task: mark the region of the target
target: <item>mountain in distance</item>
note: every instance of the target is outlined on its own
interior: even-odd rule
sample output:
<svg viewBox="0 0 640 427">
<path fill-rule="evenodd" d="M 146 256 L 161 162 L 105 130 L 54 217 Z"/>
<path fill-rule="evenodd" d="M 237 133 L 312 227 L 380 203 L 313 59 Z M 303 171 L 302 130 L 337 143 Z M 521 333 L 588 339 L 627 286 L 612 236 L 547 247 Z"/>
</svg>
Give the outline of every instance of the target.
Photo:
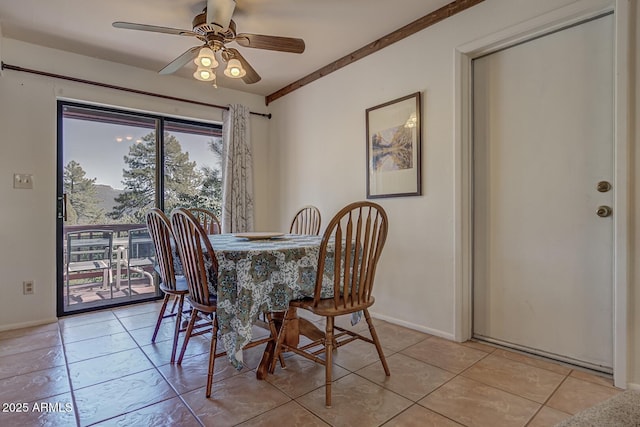
<svg viewBox="0 0 640 427">
<path fill-rule="evenodd" d="M 115 189 L 108 185 L 102 184 L 95 184 L 96 191 L 96 195 L 99 202 L 98 206 L 103 209 L 107 212 L 111 212 L 114 206 L 116 205 L 115 198 L 124 192 L 124 190 Z"/>
</svg>

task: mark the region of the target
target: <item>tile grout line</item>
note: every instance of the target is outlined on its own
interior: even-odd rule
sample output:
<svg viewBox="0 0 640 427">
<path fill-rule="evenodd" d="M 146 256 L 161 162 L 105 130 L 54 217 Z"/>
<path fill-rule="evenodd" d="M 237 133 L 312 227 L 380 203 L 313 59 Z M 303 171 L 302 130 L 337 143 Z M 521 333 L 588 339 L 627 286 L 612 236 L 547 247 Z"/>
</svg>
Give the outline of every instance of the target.
<svg viewBox="0 0 640 427">
<path fill-rule="evenodd" d="M 144 351 L 139 344 L 131 334 L 129 330 L 123 323 L 118 316 L 114 313 L 114 309 L 109 310 L 125 331 L 117 333 L 126 333 L 132 340 L 135 343 L 136 347 L 111 353 L 109 355 L 131 350 L 136 348 L 142 352 L 152 366 L 152 368 L 141 371 L 142 372 L 156 370 L 158 373 L 174 392 L 176 397 L 180 397 L 179 393 L 175 389 L 159 370 L 158 368 Z M 170 397 L 144 406 L 131 411 L 115 415 L 106 419 L 97 421 L 89 425 L 92 425 L 116 418 L 126 414 L 140 410 L 171 399 L 174 397 Z M 66 355 L 66 348 L 63 348 L 69 383 L 74 403 L 78 408 L 75 399 L 75 390 L 72 383 Z M 183 404 L 185 404 L 196 420 L 202 425 L 199 419 L 193 413 L 190 407 L 180 398 Z M 112 380 L 107 380 L 84 387 L 78 388 L 78 390 L 89 387 L 105 383 Z M 86 341 L 90 339 L 99 338 L 106 336 L 115 335 L 113 334 L 109 334 L 98 337 L 90 338 L 73 342 L 79 342 Z M 80 426 L 79 411 L 76 411 L 76 421 L 78 426 Z M 137 372 L 115 378 L 119 379 L 140 373 L 141 372 Z M 104 355 L 86 359 L 84 360 L 89 360 L 105 356 Z M 99 321 L 88 323 L 89 324 L 100 323 Z M 62 338 L 62 334 L 60 330 L 61 340 Z M 76 325 L 80 327 L 85 325 Z M 83 361 L 73 362 L 76 363 Z"/>
<path fill-rule="evenodd" d="M 323 382 L 322 384 L 295 398 L 291 397 L 286 393 L 278 388 L 276 385 L 272 384 L 271 385 L 278 390 L 291 398 L 291 400 L 306 410 L 310 413 L 315 417 L 321 420 L 324 424 L 332 425 L 313 410 L 313 408 L 306 406 L 301 402 L 298 401 L 301 397 L 306 396 L 326 386 Z M 404 397 L 395 392 L 384 387 L 368 379 L 363 377 L 355 371 L 350 369 L 335 362 L 332 362 L 337 366 L 338 366 L 348 372 L 347 374 L 337 379 L 332 381 L 332 385 L 337 382 L 351 374 L 353 374 L 371 383 L 410 401 L 411 400 Z M 357 369 L 359 370 L 363 369 L 376 363 L 380 363 L 379 357 L 378 359 L 374 361 L 367 365 L 363 366 Z M 404 411 L 404 410 L 385 421 L 381 425 L 388 423 L 392 419 Z M 294 353 L 289 357 L 303 357 Z M 399 352 L 394 351 L 390 356 Z M 304 358 L 301 360 L 309 360 Z M 311 362 L 315 364 L 317 362 Z M 410 405 L 410 406 L 406 409 L 414 405 Z M 387 356 L 385 353 L 385 358 Z M 388 349 L 392 351 L 394 350 Z"/>
<path fill-rule="evenodd" d="M 486 353 L 485 355 L 473 363 L 469 366 L 458 373 L 453 372 L 442 368 L 438 368 L 450 373 L 454 374 L 454 376 L 437 387 L 422 398 L 419 400 L 421 400 L 434 393 L 452 381 L 456 378 L 461 376 L 461 374 L 493 353 L 494 352 L 487 352 L 483 350 L 474 349 Z M 422 405 L 416 402 L 416 404 L 426 409 L 466 427 L 467 425 L 459 421 L 453 419 L 446 415 L 439 412 L 435 410 Z"/>
<path fill-rule="evenodd" d="M 287 396 L 290 400 L 258 414 L 246 420 L 245 420 L 233 425 L 238 426 L 251 420 L 255 419 L 290 403 L 293 402 L 306 409 L 303 405 L 296 401 L 296 399 L 290 396 L 280 389 L 275 385 L 265 380 L 257 380 L 260 381 L 264 381 L 272 387 L 277 391 Z M 322 421 L 326 423 L 324 420 L 311 411 L 308 411 L 313 415 Z M 247 372 L 251 372 L 255 375 L 257 370 L 251 369 Z M 224 380 L 228 380 L 234 377 L 234 376 L 230 377 Z"/>
<path fill-rule="evenodd" d="M 136 345 L 136 348 L 142 350 L 146 357 L 151 363 L 154 368 L 158 371 L 165 381 L 167 381 L 176 394 L 180 399 L 187 407 L 194 416 L 199 423 L 201 423 L 201 421 L 192 411 L 190 407 L 184 400 L 178 390 L 174 388 L 171 384 L 158 368 L 160 367 L 156 365 L 144 351 L 141 344 L 136 340 L 133 337 L 130 330 L 124 324 L 119 316 L 114 313 L 115 316 L 124 329 L 133 340 Z M 294 398 L 290 397 L 290 399 L 287 403 L 292 401 L 304 408 L 304 406 Z M 312 411 L 310 410 L 308 411 L 314 416 L 325 422 L 325 421 Z M 350 370 L 343 367 L 348 373 L 355 373 L 355 371 Z M 270 383 L 271 386 L 280 391 L 277 387 Z M 123 414 L 119 414 L 114 417 L 108 419 L 115 418 Z M 377 360 L 371 363 L 373 364 L 379 362 Z M 393 354 L 400 353 L 395 350 Z M 425 340 L 420 340 L 421 342 Z M 428 337 L 424 339 L 428 339 Z M 259 414 L 258 416 L 263 414 Z M 254 371 L 256 370 L 251 370 Z M 271 408 L 274 409 L 276 408 Z M 270 411 L 265 411 L 268 412 Z"/>
<path fill-rule="evenodd" d="M 401 414 L 405 412 L 415 405 L 423 407 L 416 402 L 418 401 L 414 401 L 367 378 L 358 373 L 361 370 L 378 363 L 382 363 L 379 358 L 370 363 L 361 367 L 356 370 L 352 370 L 335 362 L 334 363 L 349 373 L 338 379 L 332 382 L 337 382 L 351 374 L 355 375 L 362 379 L 371 383 L 403 399 L 410 401 L 411 403 L 408 407 L 383 422 L 380 426 L 382 426 L 388 423 Z M 307 407 L 302 403 L 297 401 L 298 398 L 308 395 L 325 386 L 325 383 L 292 400 L 296 403 L 324 422 L 328 424 L 328 422 L 315 413 L 312 408 Z M 385 354 L 385 359 L 394 355 L 399 354 L 438 369 L 442 369 L 401 353 L 402 350 L 395 351 L 395 350 L 383 346 L 394 353 L 389 354 Z M 430 336 L 429 336 L 404 348 L 403 350 L 431 338 Z M 421 399 L 427 396 L 425 394 Z M 292 357 L 296 357 L 295 353 Z"/>
<path fill-rule="evenodd" d="M 127 333 L 130 337 L 135 343 L 137 347 L 143 354 L 151 364 L 156 371 L 174 392 L 178 398 L 187 409 L 201 426 L 205 427 L 202 422 L 192 409 L 183 398 L 182 396 L 169 380 L 162 373 L 159 368 L 154 362 L 147 354 L 142 348 L 140 344 L 131 334 L 131 333 L 118 316 L 114 312 L 114 315 L 118 320 Z M 147 407 L 170 399 L 166 399 L 161 401 L 152 403 L 144 407 Z M 137 411 L 143 408 L 141 408 L 134 410 Z M 123 316 L 126 317 L 132 317 L 130 316 Z"/>
<path fill-rule="evenodd" d="M 571 374 L 572 370 L 570 370 L 558 384 L 542 403 L 533 400 L 497 386 L 484 383 L 485 382 L 475 379 L 462 376 L 463 378 L 475 381 L 486 386 L 491 387 L 514 396 L 530 401 L 540 406 L 528 420 L 525 424 L 526 427 L 535 417 L 546 404 L 558 389 L 566 380 Z M 554 373 L 560 375 L 564 375 L 553 371 L 528 364 L 527 363 L 505 358 L 506 359 L 524 366 L 542 369 L 548 372 Z M 459 376 L 473 367 L 477 363 L 484 359 L 495 352 L 495 350 L 476 362 L 461 372 L 460 372 Z M 502 357 L 497 355 L 496 355 L 496 357 Z"/>
<path fill-rule="evenodd" d="M 542 410 L 558 391 L 568 380 L 572 375 L 574 371 L 578 372 L 579 370 L 569 368 L 567 372 L 563 373 L 532 364 L 527 363 L 524 361 L 507 358 L 505 359 L 518 365 L 540 369 L 563 376 L 555 387 L 549 393 L 542 403 L 530 399 L 497 386 L 486 384 L 482 381 L 467 377 L 464 375 L 484 360 L 493 355 L 496 357 L 505 357 L 495 352 L 498 350 L 510 351 L 497 347 L 491 346 L 491 351 L 470 346 L 463 346 L 467 348 L 485 353 L 482 357 L 463 369 L 459 372 L 453 372 L 403 353 L 404 351 L 413 346 L 425 342 L 434 336 L 421 337 L 418 342 L 409 345 L 398 351 L 388 348 L 391 354 L 385 354 L 386 358 L 392 357 L 398 354 L 402 356 L 443 371 L 453 375 L 453 376 L 423 396 L 415 400 L 404 396 L 387 388 L 383 385 L 377 383 L 365 377 L 359 372 L 366 368 L 380 363 L 379 358 L 377 358 L 370 363 L 356 369 L 349 369 L 337 364 L 335 364 L 346 371 L 345 376 L 337 379 L 336 382 L 345 377 L 351 374 L 355 374 L 358 378 L 371 383 L 395 395 L 407 400 L 411 403 L 408 407 L 395 414 L 388 419 L 380 422 L 376 425 L 386 425 L 415 406 L 422 408 L 457 423 L 464 424 L 418 403 L 421 400 L 431 395 L 444 387 L 452 381 L 459 377 L 474 381 L 485 386 L 494 388 L 508 394 L 533 402 L 539 406 L 522 426 L 529 426 Z M 169 363 L 162 363 L 162 358 L 158 359 L 158 365 L 152 360 L 153 354 L 145 352 L 142 346 L 146 346 L 143 333 L 137 334 L 139 337 L 138 341 L 134 337 L 133 332 L 143 328 L 138 328 L 139 324 L 134 321 L 123 321 L 123 319 L 138 315 L 149 314 L 153 312 L 151 311 L 144 313 L 134 313 L 127 316 L 120 317 L 115 313 L 116 309 L 112 309 L 111 313 L 118 321 L 117 323 L 123 328 L 129 338 L 133 340 L 134 345 L 131 349 L 137 349 L 143 352 L 145 358 L 151 363 L 150 372 L 152 367 L 169 386 L 176 396 L 166 398 L 157 402 L 151 403 L 131 411 L 116 415 L 106 419 L 97 421 L 92 425 L 115 419 L 167 401 L 177 397 L 195 419 L 199 425 L 204 426 L 203 422 L 194 412 L 190 405 L 184 400 L 183 395 L 190 393 L 197 389 L 190 390 L 182 394 L 178 393 L 178 388 L 164 375 L 160 369 L 162 367 L 167 367 Z M 89 341 L 91 338 L 67 343 L 64 337 L 62 325 L 59 321 L 56 324 L 57 328 L 50 331 L 56 331 L 60 346 L 63 354 L 64 366 L 66 370 L 70 395 L 75 411 L 74 417 L 76 421 L 76 425 L 81 426 L 78 403 L 76 400 L 76 391 L 86 387 L 74 388 L 71 375 L 69 358 L 67 356 L 67 346 L 77 342 Z M 288 397 L 288 401 L 256 415 L 249 419 L 241 422 L 241 424 L 260 417 L 279 408 L 292 402 L 309 413 L 310 415 L 324 423 L 332 425 L 331 421 L 326 420 L 321 416 L 322 412 L 317 413 L 300 402 L 299 399 L 324 387 L 324 383 L 296 398 L 294 398 L 283 391 L 276 385 L 267 381 L 271 387 Z M 599 385 L 603 385 L 587 379 L 577 378 L 580 380 Z M 251 369 L 247 366 L 248 370 L 246 374 L 253 372 L 255 376 L 255 369 Z M 132 323 L 132 330 L 124 325 L 129 323 Z M 191 358 L 201 356 L 199 355 L 185 356 L 185 358 Z M 100 321 L 87 323 L 92 325 L 100 323 Z M 111 336 L 115 334 L 107 332 L 107 334 L 101 336 Z M 120 379 L 135 373 L 117 377 Z M 35 334 L 46 333 L 48 331 L 42 331 Z M 93 359 L 100 356 L 96 356 L 85 360 Z M 119 353 L 126 350 L 121 350 L 114 353 Z M 62 368 L 62 362 L 58 367 Z M 462 343 L 454 343 L 456 344 L 463 345 Z"/>
<path fill-rule="evenodd" d="M 548 402 L 558 390 L 566 381 L 570 376 L 570 374 L 574 371 L 570 369 L 569 373 L 565 374 L 565 376 L 549 395 L 546 399 L 534 414 L 528 421 L 525 425 L 525 427 L 529 425 L 535 418 L 541 410 L 545 407 Z M 548 407 L 554 409 L 556 408 Z"/>
<path fill-rule="evenodd" d="M 560 375 L 568 375 L 574 371 L 583 371 L 598 376 L 602 376 L 602 378 L 610 378 L 611 375 L 595 370 L 579 366 L 571 363 L 558 360 L 522 350 L 491 342 L 486 342 L 479 340 L 475 342 L 494 347 L 495 350 L 499 350 L 523 356 L 530 359 L 555 365 L 565 368 L 569 370 L 569 374 L 563 374 L 543 366 L 532 365 L 513 359 L 507 359 L 521 363 L 522 363 Z"/>
<path fill-rule="evenodd" d="M 426 365 L 455 375 L 419 399 L 420 401 L 454 379 L 467 369 L 474 365 L 488 356 L 493 353 L 482 350 L 471 348 L 472 349 L 486 353 L 482 358 L 475 362 L 467 368 L 459 373 L 456 373 L 424 361 L 403 353 L 401 352 L 408 348 L 424 342 L 434 337 L 435 336 L 430 335 L 425 338 L 402 349 L 397 351 L 390 349 L 393 353 L 389 355 L 385 354 L 385 358 L 398 354 Z M 381 361 L 378 359 L 371 363 L 360 368 L 356 371 L 352 371 L 338 364 L 340 366 L 351 374 L 354 374 L 361 378 L 374 384 L 400 397 L 408 400 L 412 402 L 412 404 L 402 411 L 385 421 L 382 425 L 386 424 L 415 405 L 419 406 L 454 422 L 461 424 L 460 422 L 456 421 L 445 415 L 431 409 L 425 407 L 419 404 L 418 401 L 414 401 L 398 393 L 372 381 L 356 372 Z M 322 387 L 321 386 L 309 392 L 310 393 Z M 307 408 L 311 412 L 316 415 L 312 410 Z"/>
<path fill-rule="evenodd" d="M 67 376 L 72 403 L 74 409 L 74 417 L 76 422 L 76 426 L 80 427 L 80 420 L 79 407 L 76 400 L 75 393 L 71 378 L 71 373 L 69 367 L 69 363 L 67 358 L 65 342 L 64 336 L 60 327 L 59 319 L 58 322 L 58 333 L 60 338 Z"/>
<path fill-rule="evenodd" d="M 173 385 L 154 362 L 147 354 L 142 348 L 140 344 L 131 334 L 129 330 L 122 322 L 118 316 L 114 312 L 114 316 L 116 317 L 132 340 L 134 341 L 137 347 L 144 355 L 149 361 L 157 372 L 169 386 L 173 390 L 177 397 L 192 415 L 196 421 L 198 423 L 203 427 L 205 427 L 203 423 L 190 406 L 184 399 L 182 395 Z M 151 406 L 160 402 L 156 402 L 147 406 Z M 160 313 L 156 313 L 157 316 Z M 129 315 L 124 317 L 130 317 Z"/>
</svg>

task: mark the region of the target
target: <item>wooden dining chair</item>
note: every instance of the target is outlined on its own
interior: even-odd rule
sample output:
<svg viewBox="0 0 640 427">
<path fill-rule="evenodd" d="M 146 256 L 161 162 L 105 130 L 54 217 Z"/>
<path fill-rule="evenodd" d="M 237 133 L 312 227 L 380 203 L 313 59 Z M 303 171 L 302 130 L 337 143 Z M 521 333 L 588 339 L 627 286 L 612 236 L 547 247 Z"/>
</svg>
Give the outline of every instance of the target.
<svg viewBox="0 0 640 427">
<path fill-rule="evenodd" d="M 185 336 L 177 363 L 181 364 L 190 338 L 208 332 L 203 330 L 195 331 L 196 320 L 200 317 L 210 318 L 212 336 L 210 348 L 208 374 L 206 393 L 208 399 L 211 395 L 215 359 L 226 354 L 226 352 L 216 354 L 218 326 L 218 321 L 216 316 L 217 304 L 216 296 L 210 294 L 208 285 L 209 281 L 216 281 L 218 269 L 218 262 L 207 233 L 198 220 L 190 211 L 184 208 L 178 208 L 172 211 L 171 218 L 172 227 L 178 251 L 189 290 L 187 299 L 192 307 L 191 317 L 188 323 Z M 274 342 L 277 336 L 277 332 L 271 315 L 267 314 L 270 333 L 269 337 L 252 341 L 243 348 L 247 349 L 268 342 Z"/>
<path fill-rule="evenodd" d="M 215 214 L 211 211 L 206 209 L 200 208 L 190 208 L 189 210 L 202 226 L 207 234 L 221 234 L 222 232 L 221 224 L 219 220 Z"/>
<path fill-rule="evenodd" d="M 176 353 L 177 345 L 181 328 L 181 322 L 184 304 L 184 299 L 188 292 L 188 288 L 186 280 L 183 276 L 176 276 L 173 257 L 173 252 L 171 244 L 173 237 L 170 221 L 162 211 L 157 208 L 153 208 L 147 213 L 146 218 L 147 227 L 152 240 L 156 256 L 156 263 L 160 278 L 160 288 L 164 294 L 163 302 L 158 317 L 151 341 L 155 342 L 160 327 L 163 320 L 171 317 L 175 317 L 175 327 L 171 357 L 170 361 L 174 364 Z M 167 306 L 169 301 L 173 296 L 174 300 L 171 310 L 167 313 Z M 176 312 L 176 302 L 179 307 Z"/>
<path fill-rule="evenodd" d="M 390 376 L 390 372 L 371 318 L 368 309 L 375 301 L 372 292 L 377 264 L 386 240 L 388 225 L 387 215 L 381 206 L 372 202 L 362 201 L 347 205 L 334 216 L 324 233 L 321 241 L 314 293 L 313 297 L 291 301 L 280 329 L 274 355 L 268 372 L 274 373 L 276 361 L 283 351 L 292 351 L 325 366 L 326 406 L 331 408 L 332 362 L 332 353 L 334 349 L 358 339 L 375 345 L 386 375 Z M 304 309 L 326 319 L 325 335 L 313 342 L 298 348 L 287 345 L 284 340 L 289 322 L 295 321 L 295 317 L 290 318 L 287 312 L 292 309 Z M 370 338 L 335 325 L 334 320 L 336 316 L 363 312 L 372 338 Z M 323 278 L 331 281 L 333 297 L 323 298 Z M 317 356 L 324 353 L 324 359 Z"/>
<path fill-rule="evenodd" d="M 295 214 L 291 224 L 289 232 L 293 234 L 314 235 L 318 235 L 320 231 L 321 219 L 321 215 L 319 210 L 316 206 L 308 205 L 303 207 Z"/>
</svg>

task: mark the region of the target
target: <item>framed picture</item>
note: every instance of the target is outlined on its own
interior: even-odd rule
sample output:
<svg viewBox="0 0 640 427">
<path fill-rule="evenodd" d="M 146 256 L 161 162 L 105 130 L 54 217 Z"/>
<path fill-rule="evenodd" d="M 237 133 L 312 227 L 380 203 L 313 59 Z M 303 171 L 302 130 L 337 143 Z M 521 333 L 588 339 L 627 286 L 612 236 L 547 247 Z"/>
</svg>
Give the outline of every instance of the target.
<svg viewBox="0 0 640 427">
<path fill-rule="evenodd" d="M 367 199 L 375 198 L 409 196 L 421 195 L 421 98 L 420 91 L 410 95 L 370 108 L 366 110 L 367 144 Z"/>
</svg>

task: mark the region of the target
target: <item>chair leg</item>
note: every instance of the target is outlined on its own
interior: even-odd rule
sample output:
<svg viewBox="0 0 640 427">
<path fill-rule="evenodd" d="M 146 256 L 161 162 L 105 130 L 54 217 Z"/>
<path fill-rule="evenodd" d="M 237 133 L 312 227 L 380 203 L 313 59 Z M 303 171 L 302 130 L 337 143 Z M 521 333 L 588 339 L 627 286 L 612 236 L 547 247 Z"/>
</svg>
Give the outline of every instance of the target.
<svg viewBox="0 0 640 427">
<path fill-rule="evenodd" d="M 331 408 L 331 403 L 332 369 L 332 361 L 333 343 L 334 339 L 333 335 L 334 321 L 334 317 L 329 315 L 326 319 L 325 344 L 325 391 L 326 400 L 325 405 L 327 408 Z"/>
<path fill-rule="evenodd" d="M 276 355 L 283 369 L 286 368 L 285 362 L 281 352 L 279 353 L 276 351 L 275 346 L 277 343 L 278 337 L 278 332 L 275 326 L 275 323 L 271 312 L 262 313 L 266 318 L 268 322 L 269 327 L 271 336 L 274 341 L 274 353 L 273 358 L 276 359 Z M 274 368 L 275 370 L 275 365 Z M 272 373 L 274 372 L 269 372 Z"/>
<path fill-rule="evenodd" d="M 169 294 L 165 294 L 163 301 L 156 324 L 154 332 L 152 336 L 151 342 L 154 343 L 162 321 L 170 296 Z"/>
<path fill-rule="evenodd" d="M 171 313 L 174 313 L 176 306 L 177 303 L 180 298 L 183 298 L 183 296 L 179 295 L 175 295 L 171 309 Z"/>
<path fill-rule="evenodd" d="M 288 325 L 287 318 L 288 311 L 289 310 L 285 311 L 281 326 L 280 327 L 280 331 L 278 332 L 274 350 L 274 354 L 268 372 L 272 374 L 274 373 L 275 369 L 276 362 L 282 357 L 281 350 L 285 335 L 286 331 L 287 323 Z M 283 362 L 281 361 L 282 366 L 284 367 Z M 273 320 L 271 318 L 270 324 Z"/>
<path fill-rule="evenodd" d="M 364 309 L 365 318 L 369 327 L 370 333 L 375 344 L 379 357 L 384 369 L 386 376 L 390 376 L 390 372 L 379 340 L 376 332 L 371 318 L 367 309 Z"/>
<path fill-rule="evenodd" d="M 177 296 L 179 301 L 178 306 L 178 310 L 176 314 L 174 335 L 172 347 L 172 352 L 171 356 L 170 363 L 174 364 L 176 354 L 177 346 L 179 338 L 179 333 L 181 329 L 181 319 L 184 301 L 184 295 Z"/>
<path fill-rule="evenodd" d="M 197 309 L 193 308 L 191 312 L 191 317 L 188 324 L 185 334 L 185 336 L 179 357 L 177 363 L 179 365 L 181 364 L 186 350 L 187 345 L 192 333 L 194 327 L 195 321 L 197 317 L 198 311 Z"/>
<path fill-rule="evenodd" d="M 212 385 L 213 381 L 214 367 L 216 355 L 217 339 L 217 335 L 218 327 L 217 316 L 214 315 L 212 322 L 212 337 L 210 347 L 209 363 L 207 384 L 206 393 L 206 398 L 210 398 L 211 394 Z"/>
</svg>

